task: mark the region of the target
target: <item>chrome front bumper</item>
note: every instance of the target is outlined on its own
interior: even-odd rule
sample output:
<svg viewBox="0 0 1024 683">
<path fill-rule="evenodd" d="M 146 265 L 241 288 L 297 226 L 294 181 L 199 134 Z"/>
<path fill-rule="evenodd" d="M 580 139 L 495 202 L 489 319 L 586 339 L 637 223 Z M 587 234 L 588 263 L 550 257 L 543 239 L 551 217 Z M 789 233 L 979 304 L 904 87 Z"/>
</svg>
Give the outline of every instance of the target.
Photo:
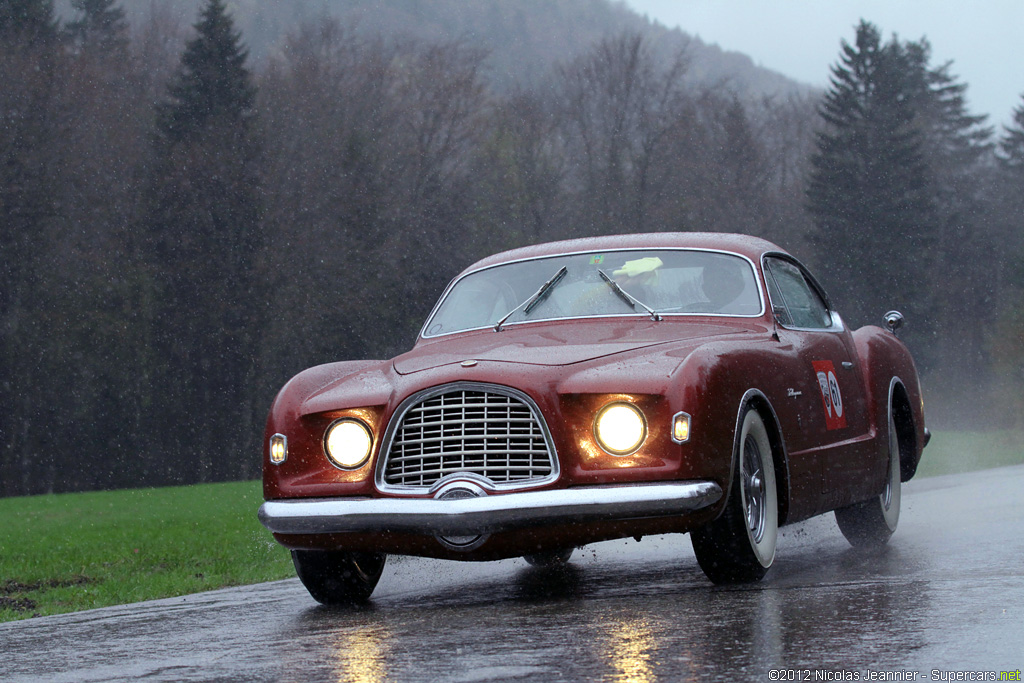
<svg viewBox="0 0 1024 683">
<path fill-rule="evenodd" d="M 290 534 L 371 533 L 384 531 L 466 536 L 495 533 L 536 526 L 677 515 L 706 507 L 720 500 L 723 491 L 716 483 L 704 481 L 690 482 L 601 486 L 440 499 L 380 498 L 306 499 L 266 501 L 259 509 L 259 521 L 273 533 Z"/>
</svg>

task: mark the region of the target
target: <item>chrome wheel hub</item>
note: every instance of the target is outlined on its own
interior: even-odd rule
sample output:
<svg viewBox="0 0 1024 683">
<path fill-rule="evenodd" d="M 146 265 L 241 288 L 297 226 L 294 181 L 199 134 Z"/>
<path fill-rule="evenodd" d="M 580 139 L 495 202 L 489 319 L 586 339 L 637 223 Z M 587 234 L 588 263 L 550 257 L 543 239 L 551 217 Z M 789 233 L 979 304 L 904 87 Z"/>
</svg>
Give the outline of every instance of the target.
<svg viewBox="0 0 1024 683">
<path fill-rule="evenodd" d="M 751 436 L 744 441 L 740 477 L 747 524 L 751 536 L 755 542 L 760 542 L 764 535 L 765 529 L 766 499 L 767 495 L 762 468 L 762 460 L 759 446 Z"/>
</svg>

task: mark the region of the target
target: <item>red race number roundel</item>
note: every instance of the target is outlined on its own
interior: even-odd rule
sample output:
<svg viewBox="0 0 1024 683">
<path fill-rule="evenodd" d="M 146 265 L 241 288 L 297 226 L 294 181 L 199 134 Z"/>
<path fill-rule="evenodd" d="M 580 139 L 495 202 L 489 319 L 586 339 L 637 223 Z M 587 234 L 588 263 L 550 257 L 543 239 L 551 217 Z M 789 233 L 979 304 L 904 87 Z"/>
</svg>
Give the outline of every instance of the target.
<svg viewBox="0 0 1024 683">
<path fill-rule="evenodd" d="M 847 426 L 843 408 L 843 404 L 841 392 L 832 360 L 812 361 L 822 397 L 826 423 L 826 429 L 831 430 L 843 428 Z"/>
</svg>

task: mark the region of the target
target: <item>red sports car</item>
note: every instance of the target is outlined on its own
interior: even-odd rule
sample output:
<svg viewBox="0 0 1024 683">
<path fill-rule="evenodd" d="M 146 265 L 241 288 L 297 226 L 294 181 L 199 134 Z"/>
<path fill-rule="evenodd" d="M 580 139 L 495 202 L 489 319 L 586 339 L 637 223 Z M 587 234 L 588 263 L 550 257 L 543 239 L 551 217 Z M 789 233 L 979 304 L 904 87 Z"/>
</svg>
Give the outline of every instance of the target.
<svg viewBox="0 0 1024 683">
<path fill-rule="evenodd" d="M 567 562 L 574 548 L 601 540 L 688 531 L 701 569 L 715 583 L 758 581 L 774 561 L 778 526 L 834 510 L 842 533 L 855 545 L 883 544 L 898 525 L 901 482 L 913 477 L 927 438 L 918 376 L 911 355 L 895 333 L 903 319 L 896 311 L 885 315 L 885 326 L 848 330 L 820 285 L 797 260 L 770 242 L 741 235 L 664 233 L 566 241 L 516 249 L 484 259 L 454 278 L 427 319 L 413 349 L 391 360 L 337 362 L 305 370 L 286 384 L 275 400 L 266 425 L 262 522 L 292 554 L 298 575 L 316 601 L 335 604 L 368 599 L 380 576 L 387 553 L 476 561 L 522 556 L 535 565 Z"/>
</svg>

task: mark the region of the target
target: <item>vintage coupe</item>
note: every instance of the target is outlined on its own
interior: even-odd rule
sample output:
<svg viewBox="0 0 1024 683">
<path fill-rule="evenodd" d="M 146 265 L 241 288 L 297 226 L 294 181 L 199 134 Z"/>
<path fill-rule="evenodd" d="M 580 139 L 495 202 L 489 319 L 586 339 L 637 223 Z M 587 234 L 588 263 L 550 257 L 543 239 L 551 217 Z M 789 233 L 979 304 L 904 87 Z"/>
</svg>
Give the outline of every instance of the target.
<svg viewBox="0 0 1024 683">
<path fill-rule="evenodd" d="M 834 509 L 841 532 L 855 546 L 883 545 L 898 525 L 901 482 L 913 477 L 927 439 L 918 376 L 910 354 L 894 333 L 902 320 L 897 311 L 886 314 L 886 326 L 848 330 L 820 285 L 797 260 L 770 242 L 741 235 L 666 233 L 605 237 L 545 244 L 504 252 L 475 263 L 452 281 L 429 316 L 412 350 L 391 360 L 337 362 L 302 371 L 279 392 L 265 426 L 263 523 L 291 553 L 299 577 L 315 599 L 328 604 L 365 600 L 375 588 L 388 553 L 486 561 L 523 555 L 532 565 L 565 563 L 576 546 L 610 539 L 689 531 L 699 566 L 716 584 L 759 580 L 773 563 L 778 527 Z"/>
</svg>

